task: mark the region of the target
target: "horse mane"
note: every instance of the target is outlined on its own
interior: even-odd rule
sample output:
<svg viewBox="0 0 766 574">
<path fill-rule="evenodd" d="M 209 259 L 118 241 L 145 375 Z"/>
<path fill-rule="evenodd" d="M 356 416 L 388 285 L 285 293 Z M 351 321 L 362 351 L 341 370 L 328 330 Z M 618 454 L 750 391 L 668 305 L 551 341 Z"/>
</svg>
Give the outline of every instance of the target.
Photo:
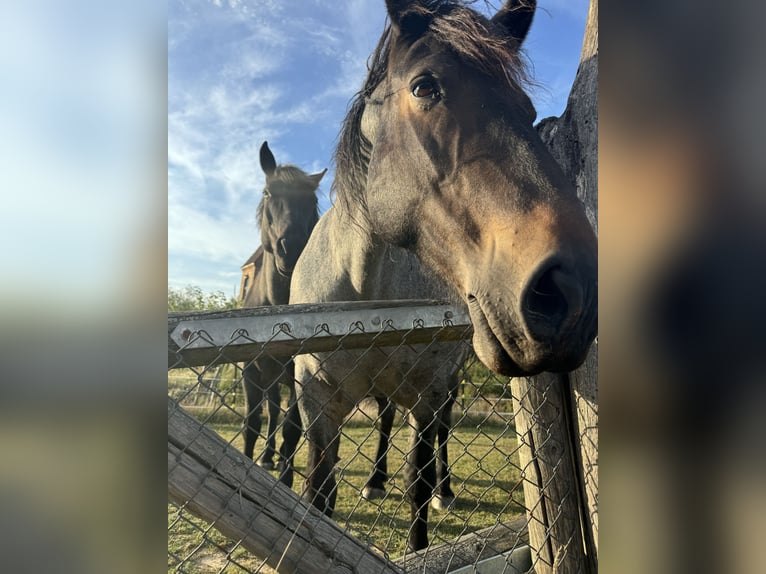
<svg viewBox="0 0 766 574">
<path fill-rule="evenodd" d="M 515 91 L 530 83 L 525 62 L 520 52 L 518 42 L 498 25 L 461 2 L 453 0 L 432 0 L 416 8 L 417 14 L 426 16 L 431 20 L 427 30 L 438 43 L 448 47 L 467 63 L 505 84 Z M 333 159 L 336 166 L 335 176 L 331 190 L 337 200 L 336 204 L 341 211 L 353 218 L 358 209 L 362 221 L 353 221 L 363 226 L 370 222 L 365 193 L 368 163 L 372 147 L 371 142 L 363 135 L 361 127 L 362 116 L 373 92 L 387 76 L 391 47 L 392 28 L 388 23 L 376 47 L 367 62 L 368 74 L 361 89 L 352 100 L 342 125 Z"/>
<path fill-rule="evenodd" d="M 267 188 L 270 194 L 277 197 L 298 197 L 303 196 L 314 199 L 313 221 L 314 225 L 318 221 L 319 215 L 318 199 L 316 193 L 318 186 L 314 180 L 303 170 L 293 164 L 283 164 L 277 166 L 273 174 L 268 177 Z M 263 216 L 265 195 L 263 195 L 257 207 L 256 214 L 256 224 L 260 231 Z"/>
</svg>

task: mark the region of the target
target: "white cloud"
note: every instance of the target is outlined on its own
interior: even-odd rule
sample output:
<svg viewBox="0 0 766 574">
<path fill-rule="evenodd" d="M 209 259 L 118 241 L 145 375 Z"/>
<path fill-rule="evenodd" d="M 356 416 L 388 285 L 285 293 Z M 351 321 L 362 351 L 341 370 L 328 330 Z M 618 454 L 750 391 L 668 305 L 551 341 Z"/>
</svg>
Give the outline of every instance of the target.
<svg viewBox="0 0 766 574">
<path fill-rule="evenodd" d="M 170 114 L 168 118 L 168 163 L 186 171 L 186 173 L 196 179 L 200 180 L 204 178 L 201 162 L 205 153 L 205 143 L 198 132 L 191 127 L 179 114 Z"/>
<path fill-rule="evenodd" d="M 261 142 L 255 142 L 244 148 L 239 147 L 235 149 L 225 151 L 217 158 L 215 175 L 221 182 L 228 193 L 230 201 L 235 205 L 239 205 L 242 200 L 249 201 L 254 201 L 255 196 L 255 190 L 260 190 L 264 184 L 264 176 L 258 165 L 258 152 Z"/>
<path fill-rule="evenodd" d="M 229 83 L 235 83 L 241 81 L 262 77 L 278 69 L 281 64 L 280 59 L 274 56 L 245 45 L 243 45 L 239 59 L 228 62 L 222 68 L 221 76 Z"/>
<path fill-rule="evenodd" d="M 217 84 L 211 88 L 207 96 L 209 106 L 206 112 L 206 116 L 201 120 L 217 120 L 221 125 L 217 128 L 226 130 L 233 128 L 244 127 L 253 123 L 253 118 L 263 117 L 264 112 L 269 115 L 282 94 L 276 86 L 265 84 L 256 88 L 246 89 L 240 86 L 225 84 Z M 214 137 L 230 137 L 230 133 L 218 132 L 210 135 Z M 211 111 L 214 117 L 210 117 Z"/>
<path fill-rule="evenodd" d="M 175 256 L 203 257 L 209 260 L 221 263 L 230 263 L 237 269 L 259 243 L 254 219 L 255 205 L 249 213 L 228 215 L 221 219 L 216 218 L 199 210 L 174 201 L 168 211 L 168 250 Z"/>
</svg>

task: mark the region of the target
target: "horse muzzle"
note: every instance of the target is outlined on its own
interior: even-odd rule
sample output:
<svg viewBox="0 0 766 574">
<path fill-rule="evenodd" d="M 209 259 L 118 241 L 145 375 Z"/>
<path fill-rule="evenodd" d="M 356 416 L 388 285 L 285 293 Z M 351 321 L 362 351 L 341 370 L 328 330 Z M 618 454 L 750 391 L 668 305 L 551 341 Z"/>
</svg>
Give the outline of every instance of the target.
<svg viewBox="0 0 766 574">
<path fill-rule="evenodd" d="M 568 268 L 566 262 L 552 256 L 541 263 L 533 272 L 517 294 L 512 291 L 502 292 L 503 283 L 496 279 L 485 283 L 490 288 L 478 288 L 466 297 L 469 311 L 474 327 L 473 343 L 477 356 L 491 370 L 506 376 L 534 375 L 543 371 L 564 372 L 573 370 L 581 365 L 597 332 L 597 285 L 594 271 Z"/>
</svg>

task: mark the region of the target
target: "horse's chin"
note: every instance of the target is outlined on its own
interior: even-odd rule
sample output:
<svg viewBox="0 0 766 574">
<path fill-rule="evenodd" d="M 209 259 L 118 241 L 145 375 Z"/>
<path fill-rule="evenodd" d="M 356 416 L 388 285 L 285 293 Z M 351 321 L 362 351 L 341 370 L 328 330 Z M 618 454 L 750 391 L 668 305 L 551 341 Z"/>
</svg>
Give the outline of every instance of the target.
<svg viewBox="0 0 766 574">
<path fill-rule="evenodd" d="M 544 371 L 557 372 L 569 372 L 579 367 L 585 358 L 591 343 L 581 346 L 570 346 L 555 353 L 550 344 L 531 341 L 524 339 L 518 340 L 506 335 L 497 326 L 498 320 L 490 320 L 476 299 L 470 298 L 468 308 L 474 328 L 473 343 L 475 352 L 480 361 L 491 370 L 501 375 L 512 377 L 536 375 Z M 500 331 L 500 338 L 496 333 Z"/>
<path fill-rule="evenodd" d="M 478 300 L 472 297 L 468 300 L 468 307 L 474 329 L 473 341 L 474 351 L 481 362 L 489 369 L 499 374 L 511 377 L 533 374 L 515 361 L 507 348 L 513 344 L 509 342 L 504 346 L 494 332 Z"/>
<path fill-rule="evenodd" d="M 528 374 L 515 363 L 505 351 L 496 339 L 492 341 L 483 338 L 475 331 L 473 339 L 474 349 L 479 360 L 488 368 L 497 374 L 509 377 L 516 377 Z"/>
</svg>

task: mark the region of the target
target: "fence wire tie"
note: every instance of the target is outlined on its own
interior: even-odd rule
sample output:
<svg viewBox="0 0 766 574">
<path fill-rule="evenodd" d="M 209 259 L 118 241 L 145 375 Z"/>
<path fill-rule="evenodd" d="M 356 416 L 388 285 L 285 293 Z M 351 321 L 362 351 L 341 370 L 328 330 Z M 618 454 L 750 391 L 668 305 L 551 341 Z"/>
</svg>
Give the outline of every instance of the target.
<svg viewBox="0 0 766 574">
<path fill-rule="evenodd" d="M 239 328 L 234 330 L 230 336 L 230 343 L 234 342 L 240 338 L 245 338 L 252 341 L 252 339 L 249 335 L 249 332 L 244 328 Z"/>
<path fill-rule="evenodd" d="M 329 325 L 326 323 L 321 323 L 316 326 L 314 331 L 314 335 L 318 335 L 323 334 L 331 335 L 330 328 L 329 330 Z"/>
<path fill-rule="evenodd" d="M 214 341 L 212 337 L 208 332 L 201 328 L 200 330 L 189 333 L 185 343 L 182 347 L 178 347 L 180 351 L 186 349 L 201 339 L 210 345 L 214 345 Z"/>
<path fill-rule="evenodd" d="M 291 328 L 289 323 L 285 322 L 280 322 L 282 323 L 277 323 L 273 326 L 272 331 L 272 336 L 276 335 L 280 333 L 284 333 L 290 335 L 291 333 Z"/>
</svg>

